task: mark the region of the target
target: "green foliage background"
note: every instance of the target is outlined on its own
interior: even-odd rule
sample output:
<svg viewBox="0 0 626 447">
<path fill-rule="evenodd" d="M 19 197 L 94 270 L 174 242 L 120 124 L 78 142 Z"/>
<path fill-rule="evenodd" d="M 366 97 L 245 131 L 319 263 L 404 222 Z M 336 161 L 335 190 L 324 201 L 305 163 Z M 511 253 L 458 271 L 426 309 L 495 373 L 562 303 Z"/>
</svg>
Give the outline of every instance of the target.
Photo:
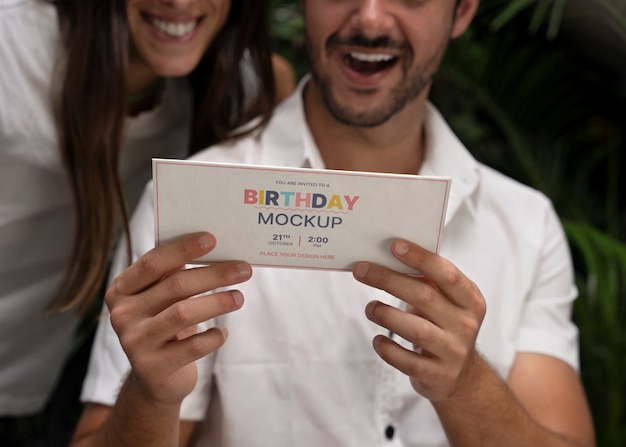
<svg viewBox="0 0 626 447">
<path fill-rule="evenodd" d="M 553 201 L 567 233 L 574 259 L 580 296 L 576 303 L 574 317 L 580 328 L 582 376 L 593 412 L 599 446 L 626 446 L 626 303 L 626 184 L 619 179 L 624 165 L 622 152 L 626 145 L 626 0 L 484 0 L 470 31 L 452 43 L 436 80 L 431 97 L 460 137 L 477 158 L 507 174 L 546 193 Z M 293 63 L 299 77 L 308 70 L 303 41 L 303 21 L 296 0 L 272 0 L 274 48 Z"/>
</svg>

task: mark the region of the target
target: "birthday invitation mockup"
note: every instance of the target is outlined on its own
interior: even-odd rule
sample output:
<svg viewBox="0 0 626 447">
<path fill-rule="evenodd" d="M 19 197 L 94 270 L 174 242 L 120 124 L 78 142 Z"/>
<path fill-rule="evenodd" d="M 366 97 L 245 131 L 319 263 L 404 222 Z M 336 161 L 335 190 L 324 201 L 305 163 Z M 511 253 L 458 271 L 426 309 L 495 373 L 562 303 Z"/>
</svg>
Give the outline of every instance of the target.
<svg viewBox="0 0 626 447">
<path fill-rule="evenodd" d="M 407 273 L 416 273 L 390 254 L 390 244 L 396 237 L 410 240 L 434 252 L 439 250 L 451 182 L 451 178 L 343 171 L 230 164 L 182 160 L 153 159 L 153 171 L 155 202 L 155 236 L 157 245 L 193 232 L 208 231 L 217 237 L 217 247 L 195 263 L 212 263 L 230 260 L 244 260 L 255 266 L 348 270 L 358 261 L 370 261 Z"/>
</svg>

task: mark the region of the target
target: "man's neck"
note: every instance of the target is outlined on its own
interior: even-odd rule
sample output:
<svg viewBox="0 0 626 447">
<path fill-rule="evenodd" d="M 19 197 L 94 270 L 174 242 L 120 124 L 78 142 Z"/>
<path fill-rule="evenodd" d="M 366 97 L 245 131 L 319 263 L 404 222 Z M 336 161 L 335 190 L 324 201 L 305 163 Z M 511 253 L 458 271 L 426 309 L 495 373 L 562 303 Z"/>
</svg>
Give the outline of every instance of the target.
<svg viewBox="0 0 626 447">
<path fill-rule="evenodd" d="M 372 172 L 383 172 L 409 174 L 418 174 L 424 155 L 424 140 L 423 123 L 425 100 L 420 97 L 382 125 L 370 128 L 351 126 L 339 122 L 329 113 L 313 80 L 306 85 L 303 95 L 306 118 L 316 144 L 327 168 L 332 169 Z"/>
</svg>

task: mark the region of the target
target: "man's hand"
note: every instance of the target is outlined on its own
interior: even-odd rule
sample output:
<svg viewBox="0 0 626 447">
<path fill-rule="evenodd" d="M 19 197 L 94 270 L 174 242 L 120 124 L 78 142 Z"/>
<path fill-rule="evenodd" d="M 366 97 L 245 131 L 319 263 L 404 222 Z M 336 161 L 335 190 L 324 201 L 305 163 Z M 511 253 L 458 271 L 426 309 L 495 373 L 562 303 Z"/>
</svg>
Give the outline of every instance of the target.
<svg viewBox="0 0 626 447">
<path fill-rule="evenodd" d="M 369 319 L 413 344 L 415 350 L 411 351 L 405 349 L 387 337 L 377 336 L 374 340 L 374 348 L 383 360 L 409 376 L 414 389 L 423 396 L 434 402 L 447 399 L 457 392 L 464 384 L 471 383 L 472 367 L 478 356 L 475 347 L 476 338 L 484 317 L 486 308 L 485 300 L 475 284 L 447 260 L 410 242 L 399 240 L 392 244 L 392 253 L 402 262 L 420 272 L 424 277 L 413 277 L 367 262 L 358 263 L 354 268 L 353 272 L 356 279 L 366 284 L 386 291 L 406 303 L 406 312 L 376 301 L 370 302 L 365 311 Z"/>
<path fill-rule="evenodd" d="M 372 321 L 412 343 L 414 350 L 407 350 L 389 338 L 379 335 L 374 340 L 374 348 L 383 360 L 409 376 L 414 389 L 433 403 L 451 444 L 461 446 L 522 446 L 535 445 L 561 447 L 595 446 L 593 426 L 581 383 L 574 369 L 556 358 L 528 353 L 518 353 L 507 382 L 499 377 L 475 349 L 475 342 L 486 311 L 485 300 L 475 284 L 447 260 L 407 241 L 397 240 L 392 245 L 392 253 L 403 262 L 421 273 L 424 277 L 413 277 L 370 263 L 362 262 L 355 265 L 353 272 L 356 279 L 366 284 L 386 291 L 406 303 L 406 311 L 375 301 L 368 303 L 365 314 Z"/>
</svg>

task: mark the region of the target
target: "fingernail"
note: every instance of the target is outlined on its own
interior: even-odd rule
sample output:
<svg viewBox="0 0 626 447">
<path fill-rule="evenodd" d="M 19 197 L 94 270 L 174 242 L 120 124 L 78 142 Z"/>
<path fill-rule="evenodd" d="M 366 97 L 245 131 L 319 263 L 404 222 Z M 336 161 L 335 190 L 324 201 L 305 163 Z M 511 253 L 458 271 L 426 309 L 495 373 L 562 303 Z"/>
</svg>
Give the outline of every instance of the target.
<svg viewBox="0 0 626 447">
<path fill-rule="evenodd" d="M 366 305 L 365 312 L 366 316 L 370 321 L 372 318 L 372 313 L 376 303 L 375 301 L 371 301 Z"/>
<path fill-rule="evenodd" d="M 219 325 L 215 327 L 215 328 L 221 331 L 223 335 L 224 339 L 227 339 L 228 335 L 228 330 L 226 327 Z"/>
<path fill-rule="evenodd" d="M 243 295 L 240 291 L 236 290 L 232 290 L 231 293 L 232 298 L 235 303 L 237 307 L 241 307 L 243 303 L 244 299 Z"/>
<path fill-rule="evenodd" d="M 359 278 L 365 278 L 368 272 L 370 267 L 369 263 L 365 262 L 360 262 L 355 266 L 354 270 L 354 274 Z"/>
<path fill-rule="evenodd" d="M 236 266 L 239 272 L 240 277 L 244 279 L 250 277 L 251 275 L 251 270 L 249 264 L 245 263 L 241 262 L 243 263 L 238 263 Z"/>
<path fill-rule="evenodd" d="M 401 256 L 407 254 L 409 250 L 409 247 L 407 243 L 403 241 L 396 241 L 394 245 L 394 250 L 397 254 Z"/>
<path fill-rule="evenodd" d="M 211 237 L 207 235 L 202 235 L 198 240 L 198 242 L 202 249 L 210 249 L 213 244 L 212 238 Z"/>
<path fill-rule="evenodd" d="M 381 343 L 382 337 L 383 336 L 377 336 L 373 338 L 372 344 L 373 346 L 376 351 L 377 351 Z"/>
</svg>

